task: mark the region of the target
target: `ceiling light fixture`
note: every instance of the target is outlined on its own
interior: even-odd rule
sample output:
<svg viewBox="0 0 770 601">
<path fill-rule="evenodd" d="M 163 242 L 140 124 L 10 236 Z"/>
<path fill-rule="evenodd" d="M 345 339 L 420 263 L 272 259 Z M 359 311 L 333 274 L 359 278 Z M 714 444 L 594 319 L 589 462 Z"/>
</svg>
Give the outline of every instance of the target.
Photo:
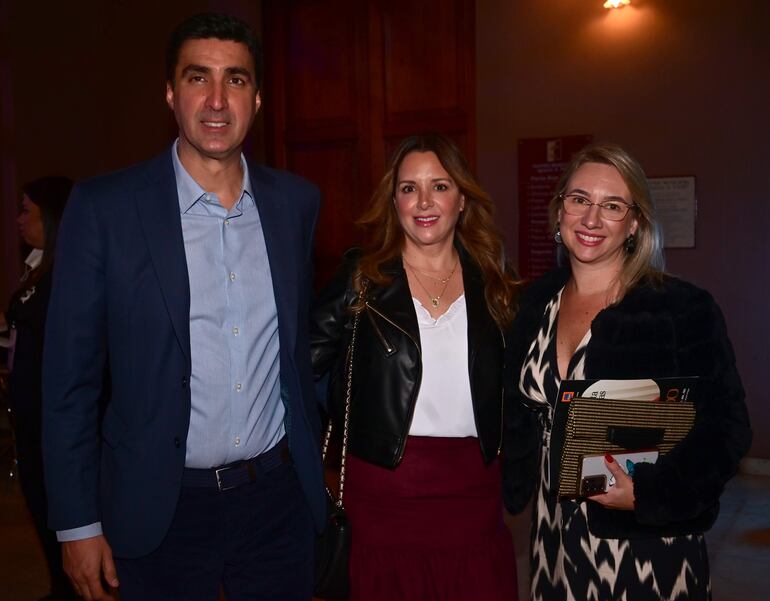
<svg viewBox="0 0 770 601">
<path fill-rule="evenodd" d="M 606 0 L 603 6 L 608 9 L 617 8 L 622 8 L 627 5 L 631 4 L 631 0 Z"/>
</svg>

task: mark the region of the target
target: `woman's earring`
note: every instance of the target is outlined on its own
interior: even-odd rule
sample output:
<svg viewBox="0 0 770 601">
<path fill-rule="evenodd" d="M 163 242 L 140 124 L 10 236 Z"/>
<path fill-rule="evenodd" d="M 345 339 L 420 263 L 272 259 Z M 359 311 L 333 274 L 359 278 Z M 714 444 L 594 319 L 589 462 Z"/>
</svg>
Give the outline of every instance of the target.
<svg viewBox="0 0 770 601">
<path fill-rule="evenodd" d="M 558 226 L 555 232 L 553 237 L 555 242 L 559 245 L 563 244 L 563 242 L 560 230 Z"/>
<path fill-rule="evenodd" d="M 636 248 L 636 240 L 634 234 L 629 234 L 624 244 L 625 252 L 629 255 L 633 254 Z"/>
</svg>

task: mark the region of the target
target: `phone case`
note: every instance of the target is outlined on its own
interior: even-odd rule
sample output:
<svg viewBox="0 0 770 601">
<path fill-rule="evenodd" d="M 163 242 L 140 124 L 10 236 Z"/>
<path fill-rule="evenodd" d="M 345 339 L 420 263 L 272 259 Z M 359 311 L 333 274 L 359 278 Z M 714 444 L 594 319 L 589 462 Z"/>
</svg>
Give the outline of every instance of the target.
<svg viewBox="0 0 770 601">
<path fill-rule="evenodd" d="M 592 455 L 582 457 L 581 482 L 581 496 L 588 496 L 604 493 L 615 484 L 615 480 L 605 463 L 604 455 Z M 653 449 L 626 453 L 613 453 L 613 458 L 627 474 L 633 476 L 634 466 L 639 463 L 655 463 L 659 455 L 657 450 Z"/>
</svg>

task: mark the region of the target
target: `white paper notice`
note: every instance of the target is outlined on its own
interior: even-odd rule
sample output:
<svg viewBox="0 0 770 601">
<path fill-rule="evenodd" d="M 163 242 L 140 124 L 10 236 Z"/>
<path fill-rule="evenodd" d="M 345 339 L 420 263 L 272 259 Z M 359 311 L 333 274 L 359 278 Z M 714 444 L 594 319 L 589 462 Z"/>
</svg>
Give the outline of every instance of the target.
<svg viewBox="0 0 770 601">
<path fill-rule="evenodd" d="M 647 178 L 653 200 L 656 206 L 657 217 L 663 231 L 664 244 L 665 248 L 695 248 L 695 221 L 696 211 L 695 176 L 683 176 L 681 177 L 665 177 Z"/>
</svg>

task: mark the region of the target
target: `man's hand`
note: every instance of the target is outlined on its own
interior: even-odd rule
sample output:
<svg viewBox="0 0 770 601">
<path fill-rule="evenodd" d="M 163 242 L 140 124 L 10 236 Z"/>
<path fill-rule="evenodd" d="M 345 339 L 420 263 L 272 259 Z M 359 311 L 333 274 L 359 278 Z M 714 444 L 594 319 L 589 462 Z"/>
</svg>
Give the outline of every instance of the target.
<svg viewBox="0 0 770 601">
<path fill-rule="evenodd" d="M 606 493 L 592 496 L 588 498 L 608 508 L 623 510 L 633 510 L 635 506 L 634 486 L 632 478 L 620 467 L 611 455 L 607 454 L 605 457 L 605 463 L 615 480 L 615 485 L 609 488 Z"/>
<path fill-rule="evenodd" d="M 112 601 L 116 598 L 113 592 L 119 585 L 110 547 L 103 534 L 95 537 L 62 543 L 63 568 L 70 579 L 77 593 L 88 601 Z M 102 576 L 109 586 L 107 591 L 102 583 Z"/>
</svg>

